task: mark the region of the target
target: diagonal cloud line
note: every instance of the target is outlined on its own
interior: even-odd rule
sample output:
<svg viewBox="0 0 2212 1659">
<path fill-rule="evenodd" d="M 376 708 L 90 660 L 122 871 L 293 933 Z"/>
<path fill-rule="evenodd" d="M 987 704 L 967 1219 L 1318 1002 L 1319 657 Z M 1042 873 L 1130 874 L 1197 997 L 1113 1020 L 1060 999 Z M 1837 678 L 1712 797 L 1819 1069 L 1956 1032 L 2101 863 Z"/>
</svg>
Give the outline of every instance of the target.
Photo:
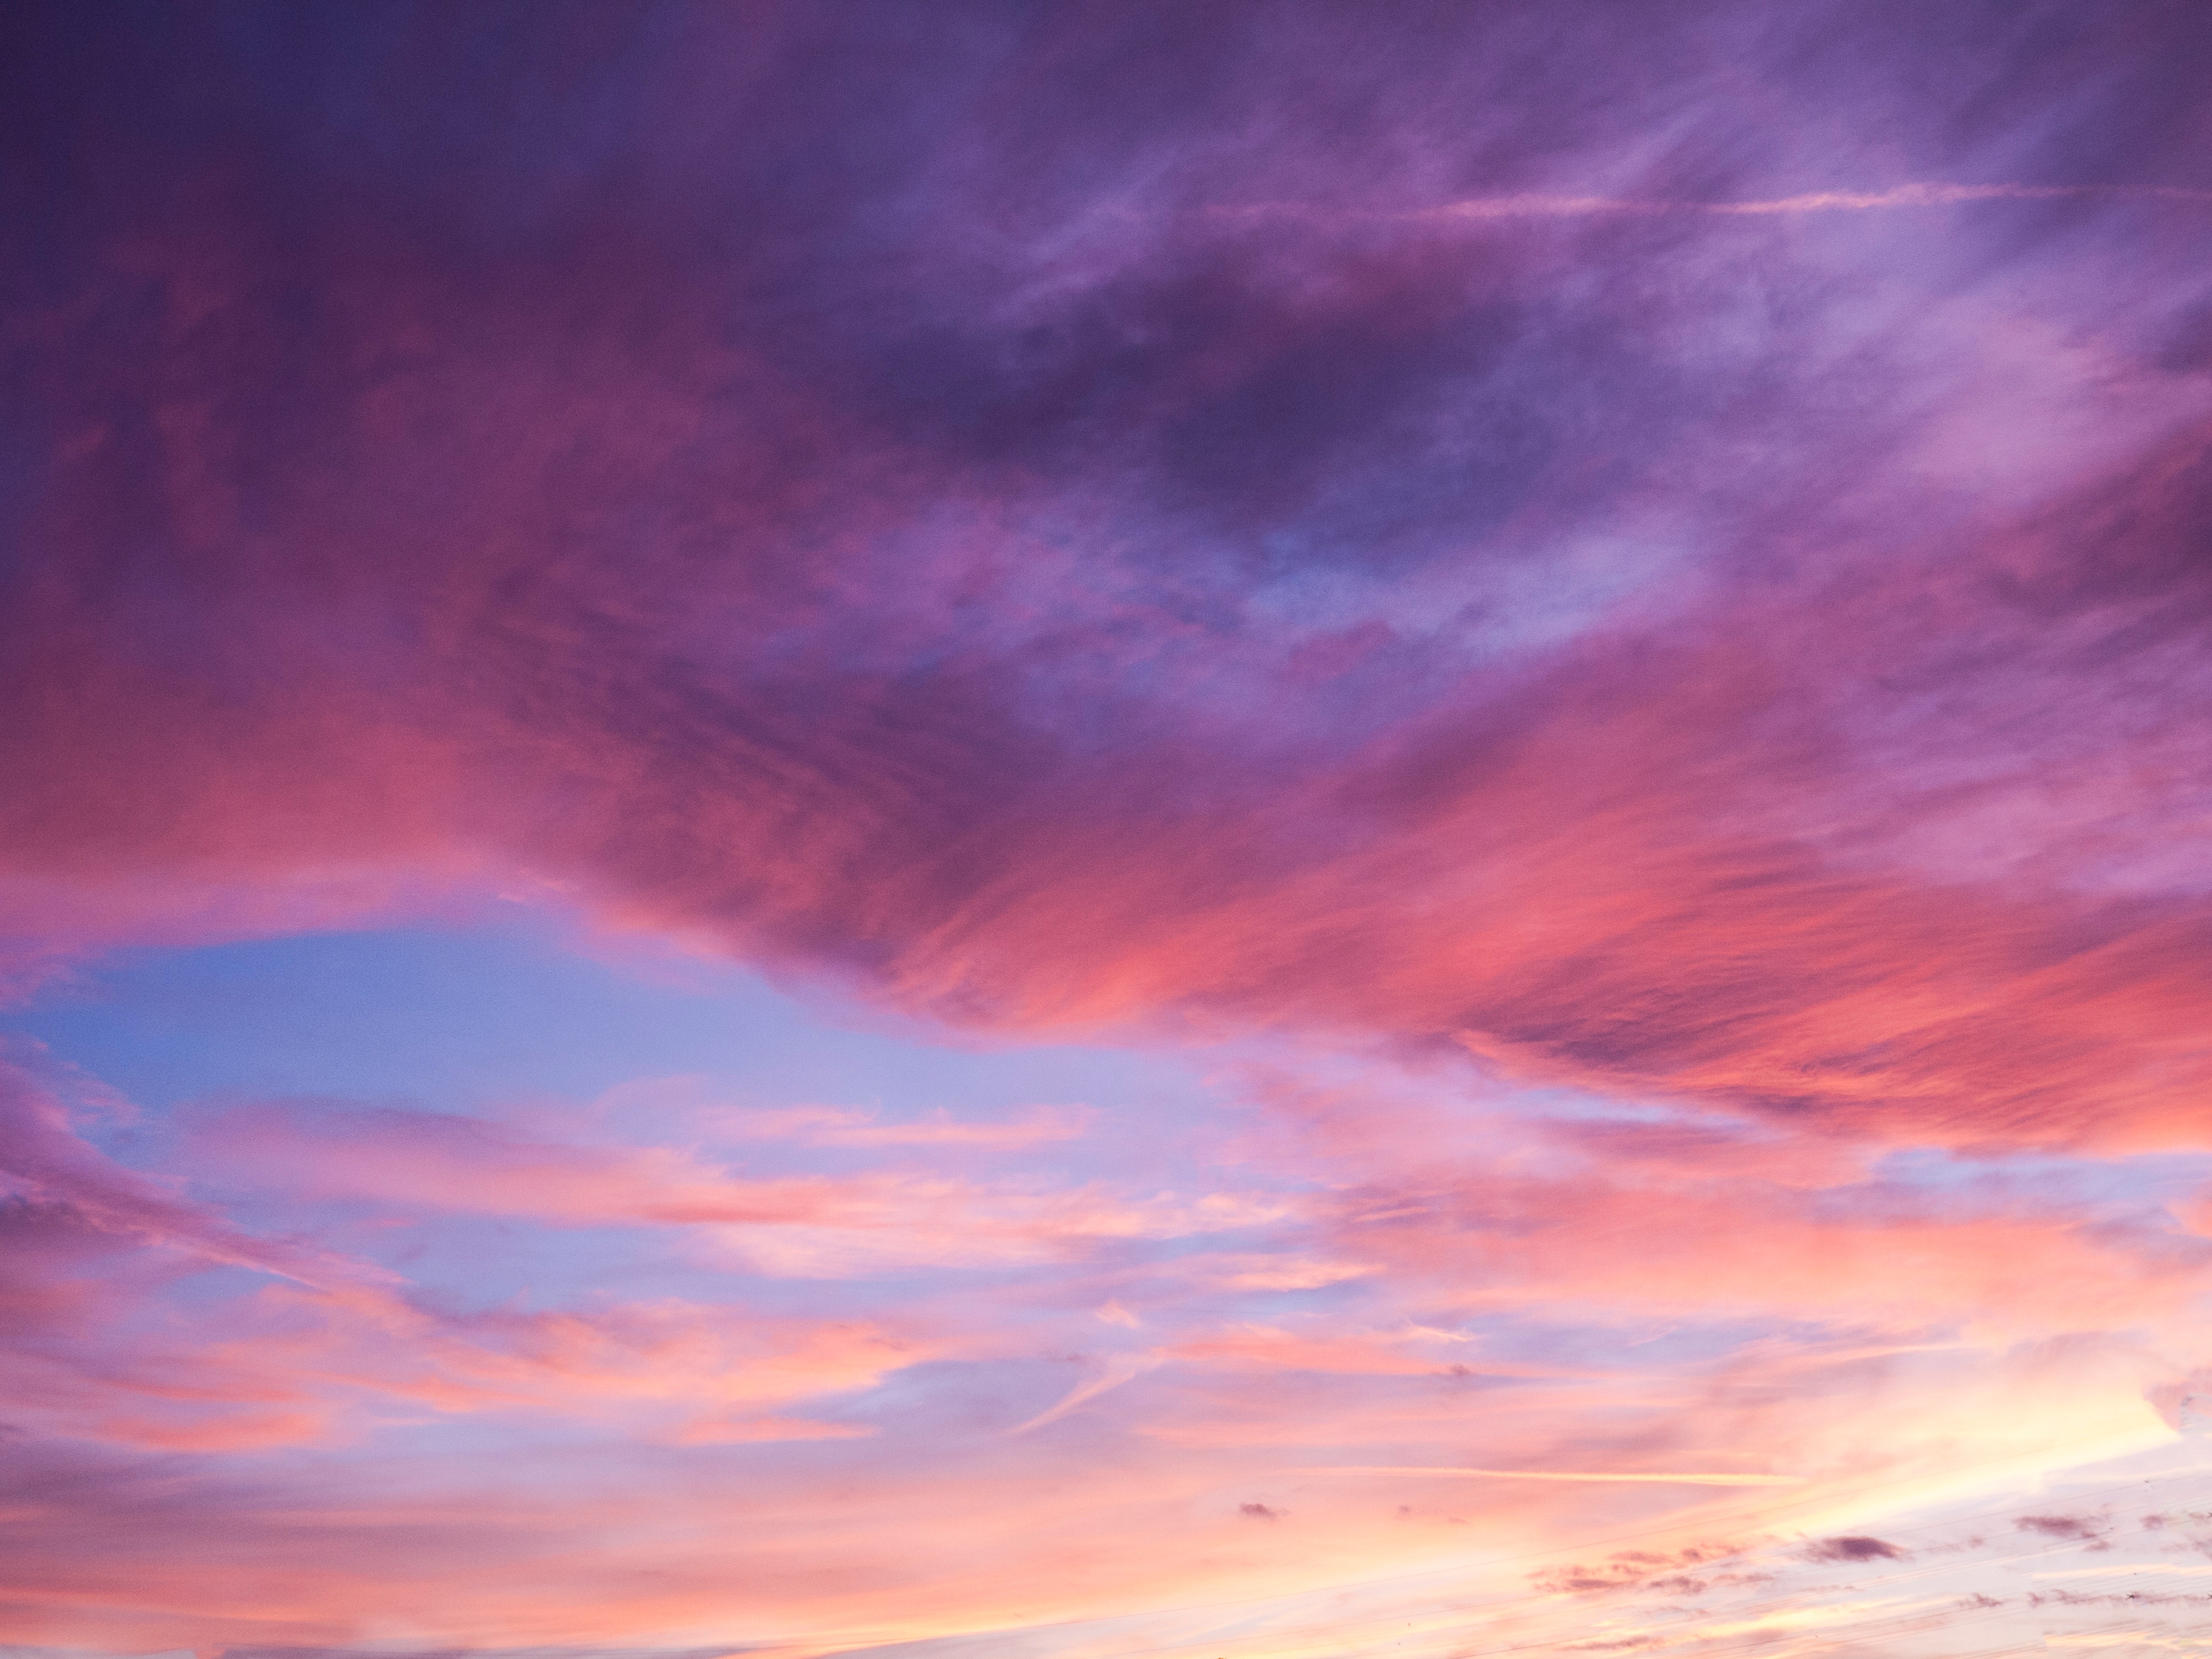
<svg viewBox="0 0 2212 1659">
<path fill-rule="evenodd" d="M 1916 181 L 1880 191 L 1827 191 L 1772 198 L 1736 202 L 1554 195 L 1529 192 L 1464 199 L 1434 207 L 1397 212 L 1335 212 L 1290 202 L 1210 209 L 1221 216 L 1348 217 L 1388 221 L 1464 220 L 1598 216 L 1769 216 L 1953 205 L 1988 201 L 2096 198 L 2166 201 L 2194 205 L 2212 205 L 2212 191 L 2166 185 L 1996 184 L 1975 185 Z"/>
<path fill-rule="evenodd" d="M 1163 1352 L 1156 1350 L 1143 1353 L 1121 1356 L 1111 1361 L 1101 1375 L 1078 1385 L 1055 1404 L 1007 1431 L 1010 1437 L 1022 1435 L 1055 1420 L 1102 1395 L 1159 1365 L 1166 1357 Z"/>
</svg>

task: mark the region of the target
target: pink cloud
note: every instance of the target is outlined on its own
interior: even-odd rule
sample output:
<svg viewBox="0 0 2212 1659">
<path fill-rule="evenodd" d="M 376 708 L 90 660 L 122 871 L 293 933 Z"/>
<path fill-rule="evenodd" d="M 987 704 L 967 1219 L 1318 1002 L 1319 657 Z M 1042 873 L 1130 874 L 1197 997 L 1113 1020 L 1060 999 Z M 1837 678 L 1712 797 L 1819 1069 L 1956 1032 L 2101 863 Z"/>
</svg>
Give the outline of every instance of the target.
<svg viewBox="0 0 2212 1659">
<path fill-rule="evenodd" d="M 202 1206 L 119 1168 L 75 1134 L 57 1098 L 12 1067 L 5 1074 L 9 1174 L 16 1187 L 5 1296 L 17 1312 L 14 1404 L 48 1427 L 114 1443 L 213 1451 L 314 1443 L 361 1434 L 377 1414 L 404 1401 L 451 1413 L 523 1410 L 590 1419 L 638 1414 L 672 1420 L 679 1437 L 765 1439 L 842 1434 L 846 1429 L 763 1416 L 729 1418 L 730 1407 L 774 1405 L 866 1388 L 928 1349 L 869 1324 L 776 1317 L 670 1301 L 537 1313 L 441 1314 L 400 1292 L 389 1272 L 321 1251 L 262 1242 Z M 214 1267 L 251 1270 L 258 1287 L 221 1297 L 194 1319 L 161 1304 L 167 1285 Z M 487 1181 L 483 1196 L 496 1209 L 497 1183 Z"/>
<path fill-rule="evenodd" d="M 1194 1018 L 1468 1044 L 1514 1073 L 1804 1115 L 1910 1137 L 2146 1145 L 2189 1137 L 2205 895 L 2160 848 L 2203 820 L 2206 786 L 2182 711 L 2202 671 L 2185 630 L 2202 397 L 2103 348 L 2094 362 L 2027 355 L 2052 408 L 2137 398 L 2135 447 L 2039 469 L 2039 493 L 1999 521 L 1865 526 L 1803 454 L 1777 458 L 1774 489 L 1835 532 L 1772 582 L 1632 590 L 1554 638 L 1498 656 L 1360 616 L 1419 694 L 1382 698 L 1324 743 L 1297 742 L 1348 693 L 1303 681 L 1306 630 L 1291 617 L 1227 634 L 1182 619 L 1176 582 L 1128 551 L 1133 527 L 1078 561 L 1040 531 L 1060 501 L 1122 494 L 1133 526 L 1156 510 L 1139 478 L 1046 476 L 939 447 L 754 349 L 715 345 L 707 277 L 671 267 L 647 319 L 616 328 L 590 285 L 536 290 L 523 270 L 459 293 L 420 237 L 333 230 L 374 275 L 331 280 L 325 353 L 334 365 L 382 361 L 380 341 L 416 339 L 388 374 L 337 373 L 329 453 L 296 454 L 257 424 L 249 380 L 167 387 L 151 366 L 90 356 L 80 381 L 148 404 L 169 437 L 149 489 L 185 550 L 173 571 L 200 654 L 189 663 L 150 648 L 151 601 L 100 605 L 65 581 L 27 601 L 25 673 L 44 688 L 9 734 L 17 802 L 3 844 L 39 961 L 128 938 L 208 937 L 438 902 L 526 871 L 614 918 L 844 980 L 916 1010 L 1013 1028 Z M 1200 360 L 1162 371 L 1155 421 L 1197 420 L 1330 349 L 1352 375 L 1465 310 L 1468 257 L 1425 243 L 1300 242 L 1293 281 L 1237 237 L 1198 245 L 1249 286 L 1249 305 Z M 267 349 L 250 198 L 216 184 L 198 217 L 143 228 L 131 257 L 167 273 L 155 362 L 213 318 Z M 96 562 L 115 480 L 113 422 L 87 412 L 40 511 L 56 558 Z M 1121 270 L 1071 273 L 1060 304 L 1118 304 L 1116 283 L 1168 284 L 1160 225 Z M 1850 465 L 1911 453 L 1921 416 L 1870 408 Z M 294 470 L 246 535 L 240 469 L 270 444 Z M 2017 393 L 1941 380 L 1946 418 L 1982 430 Z M 1692 270 L 1690 313 L 1651 323 L 1727 337 L 1728 290 Z M 1711 467 L 1688 435 L 1654 433 L 1636 465 Z M 1572 496 L 1524 503 L 1514 534 L 1565 533 Z M 706 548 L 806 545 L 805 560 L 714 562 Z M 1515 243 L 1500 273 L 1542 274 L 1566 253 Z M 1790 427 L 1784 408 L 1715 413 L 1724 452 L 1740 420 Z M 607 530 L 627 513 L 667 525 L 649 550 Z M 1869 375 L 1932 374 L 1903 338 Z M 1769 535 L 1760 507 L 1728 499 L 1739 540 Z M 1350 489 L 1390 458 L 1332 451 Z M 537 549 L 566 524 L 578 550 L 545 564 Z M 274 546 L 319 550 L 293 569 Z"/>
<path fill-rule="evenodd" d="M 713 1109 L 699 1116 L 701 1124 L 741 1139 L 787 1140 L 807 1146 L 856 1148 L 931 1146 L 1011 1150 L 1080 1138 L 1089 1132 L 1097 1114 L 1083 1107 L 1042 1106 L 1029 1109 L 1008 1122 L 959 1121 L 941 1112 L 926 1120 L 885 1123 L 866 1112 L 823 1106 Z"/>
<path fill-rule="evenodd" d="M 478 1120 L 384 1109 L 332 1109 L 272 1104 L 231 1109 L 209 1118 L 195 1131 L 192 1164 L 224 1185 L 253 1184 L 297 1199 L 361 1200 L 414 1209 L 518 1216 L 566 1225 L 669 1225 L 703 1230 L 705 1238 L 766 1272 L 832 1276 L 905 1263 L 988 1264 L 1080 1255 L 1110 1239 L 1171 1239 L 1234 1231 L 1279 1219 L 1284 1203 L 1265 1192 L 1134 1192 L 1094 1182 L 1077 1185 L 975 1182 L 913 1170 L 867 1170 L 842 1175 L 738 1175 L 675 1147 L 554 1142 Z M 1013 1141 L 936 1133 L 968 1125 L 922 1123 L 919 1139 L 900 1133 L 819 1140 L 820 1109 L 794 1109 L 793 1115 L 746 1114 L 742 1122 L 836 1146 L 1018 1146 L 1060 1138 L 1065 1121 L 1054 1116 L 1019 1124 Z"/>
</svg>

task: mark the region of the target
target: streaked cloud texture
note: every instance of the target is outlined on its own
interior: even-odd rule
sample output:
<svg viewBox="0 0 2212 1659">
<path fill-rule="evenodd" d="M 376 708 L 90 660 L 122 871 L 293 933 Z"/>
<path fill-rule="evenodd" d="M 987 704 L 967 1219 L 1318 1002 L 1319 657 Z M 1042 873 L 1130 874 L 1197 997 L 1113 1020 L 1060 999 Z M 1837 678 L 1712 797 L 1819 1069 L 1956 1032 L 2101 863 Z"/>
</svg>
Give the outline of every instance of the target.
<svg viewBox="0 0 2212 1659">
<path fill-rule="evenodd" d="M 2189 4 L 1132 4 L 19 6 L 0 97 L 7 394 L 0 399 L 0 1637 L 27 1653 L 414 1653 L 1316 1656 L 1350 1652 L 2187 1653 L 2212 1629 L 2212 854 L 2211 13 Z"/>
</svg>

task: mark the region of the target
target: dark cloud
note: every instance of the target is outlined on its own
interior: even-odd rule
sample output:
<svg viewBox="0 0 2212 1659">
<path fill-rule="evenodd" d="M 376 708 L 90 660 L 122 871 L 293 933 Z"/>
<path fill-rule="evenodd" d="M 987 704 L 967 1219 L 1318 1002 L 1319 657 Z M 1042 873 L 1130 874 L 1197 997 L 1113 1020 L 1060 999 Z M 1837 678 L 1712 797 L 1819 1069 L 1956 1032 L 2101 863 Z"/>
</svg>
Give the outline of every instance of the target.
<svg viewBox="0 0 2212 1659">
<path fill-rule="evenodd" d="M 2019 1529 L 2058 1539 L 2088 1540 L 2100 1536 L 2102 1529 L 2096 1522 L 2083 1517 L 2063 1516 L 2028 1516 L 2020 1517 L 2015 1523 Z"/>
<path fill-rule="evenodd" d="M 1873 503 L 1864 481 L 1913 466 L 1931 401 L 1971 422 L 1992 407 L 1935 324 L 1868 323 L 1872 283 L 1936 307 L 1997 305 L 1966 273 L 1889 266 L 1820 240 L 1833 220 L 1404 219 L 1472 194 L 1769 195 L 1957 173 L 2058 143 L 2091 104 L 2185 146 L 2196 118 L 2119 48 L 2006 11 L 1984 16 L 1970 74 L 1905 97 L 1874 14 L 1622 13 L 1639 50 L 1596 52 L 1606 9 L 1435 15 L 1381 34 L 1322 11 L 1223 12 L 1194 63 L 1176 15 L 1053 22 L 989 6 L 920 33 L 894 11 L 760 13 L 740 49 L 712 19 L 639 7 L 310 22 L 246 9 L 133 30 L 37 11 L 40 88 L 14 102 L 18 453 L 43 457 L 8 495 L 18 544 L 6 858 L 39 880 L 255 882 L 285 872 L 526 863 L 613 908 L 955 1018 L 1003 1024 L 1208 1017 L 1363 1029 L 1417 1045 L 1468 1043 L 1505 1070 L 1954 1140 L 2170 1136 L 2198 1056 L 2186 1043 L 2211 912 L 2158 848 L 2204 795 L 2174 699 L 2200 678 L 2204 489 L 2196 436 L 2076 464 L 2033 509 Z M 2037 204 L 1912 211 L 1946 260 L 2002 229 L 2020 326 L 2104 330 L 2099 396 L 2153 398 L 2176 376 L 2126 343 L 2185 287 L 2194 209 L 2164 212 L 2168 280 L 2078 308 L 2079 241 L 2033 242 Z M 1810 89 L 1791 135 L 1875 100 L 1895 123 L 1841 175 L 1773 134 L 1744 58 Z M 2072 61 L 2064 115 L 2000 93 L 2007 63 Z M 2079 389 L 2054 367 L 2043 409 L 2046 427 Z"/>
<path fill-rule="evenodd" d="M 1860 1562 L 1870 1560 L 1902 1559 L 1906 1553 L 1896 1546 L 1870 1535 L 1837 1536 L 1820 1540 L 1808 1550 L 1808 1559 L 1827 1562 Z"/>
</svg>

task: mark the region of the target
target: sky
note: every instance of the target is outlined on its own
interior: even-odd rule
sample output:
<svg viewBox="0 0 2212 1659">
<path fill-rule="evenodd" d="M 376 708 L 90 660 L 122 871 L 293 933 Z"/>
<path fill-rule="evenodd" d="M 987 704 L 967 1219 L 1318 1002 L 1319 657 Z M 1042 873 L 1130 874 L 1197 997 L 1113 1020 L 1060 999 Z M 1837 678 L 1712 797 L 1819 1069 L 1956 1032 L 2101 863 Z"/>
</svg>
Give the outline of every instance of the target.
<svg viewBox="0 0 2212 1659">
<path fill-rule="evenodd" d="M 1325 1659 L 1556 1654 L 1887 1659 L 2212 1652 L 2212 11 L 2191 0 L 1077 3 L 19 3 L 0 66 L 0 1645 L 3 1659 Z"/>
</svg>

